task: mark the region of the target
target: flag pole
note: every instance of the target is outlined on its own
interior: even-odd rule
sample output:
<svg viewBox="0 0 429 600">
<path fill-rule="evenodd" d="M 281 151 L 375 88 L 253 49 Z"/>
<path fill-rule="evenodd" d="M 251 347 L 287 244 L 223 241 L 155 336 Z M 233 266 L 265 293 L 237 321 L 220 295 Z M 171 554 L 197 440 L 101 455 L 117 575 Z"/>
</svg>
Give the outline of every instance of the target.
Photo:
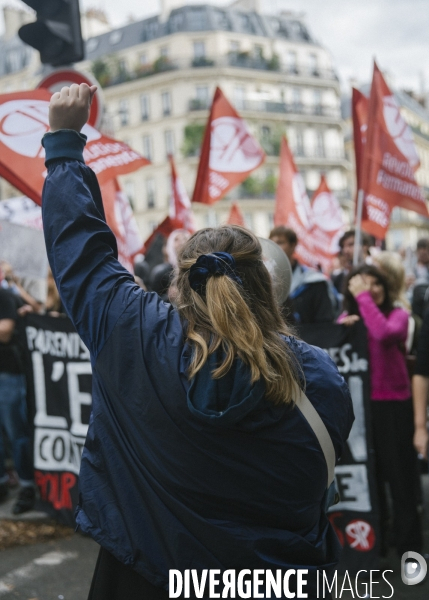
<svg viewBox="0 0 429 600">
<path fill-rule="evenodd" d="M 353 265 L 354 267 L 358 266 L 359 262 L 360 249 L 361 243 L 361 236 L 362 214 L 363 210 L 364 190 L 360 188 L 358 192 L 357 203 L 356 222 L 354 242 Z"/>
</svg>

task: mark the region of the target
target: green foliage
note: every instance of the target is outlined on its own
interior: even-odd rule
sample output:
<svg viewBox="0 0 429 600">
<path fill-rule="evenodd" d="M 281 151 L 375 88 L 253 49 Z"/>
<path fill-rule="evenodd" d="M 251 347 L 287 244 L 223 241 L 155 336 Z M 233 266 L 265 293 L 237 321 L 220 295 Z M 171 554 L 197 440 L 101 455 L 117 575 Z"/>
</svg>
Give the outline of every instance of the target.
<svg viewBox="0 0 429 600">
<path fill-rule="evenodd" d="M 184 156 L 188 157 L 193 156 L 198 156 L 200 153 L 202 143 L 205 129 L 205 125 L 194 123 L 186 126 L 184 130 L 184 140 L 182 148 L 182 152 Z"/>
<path fill-rule="evenodd" d="M 272 57 L 266 63 L 268 71 L 269 70 L 275 71 L 279 71 L 280 69 L 280 60 L 278 55 L 274 53 L 273 53 Z"/>
<path fill-rule="evenodd" d="M 277 130 L 275 132 L 268 135 L 263 135 L 260 140 L 261 145 L 264 150 L 268 156 L 279 156 L 280 152 L 282 132 Z"/>
<path fill-rule="evenodd" d="M 262 182 L 257 177 L 249 176 L 241 185 L 242 191 L 250 197 L 254 197 L 258 196 L 262 194 Z"/>
<path fill-rule="evenodd" d="M 108 86 L 112 78 L 111 66 L 107 60 L 99 59 L 93 61 L 91 65 L 91 71 L 95 78 L 100 84 L 102 88 Z"/>
</svg>

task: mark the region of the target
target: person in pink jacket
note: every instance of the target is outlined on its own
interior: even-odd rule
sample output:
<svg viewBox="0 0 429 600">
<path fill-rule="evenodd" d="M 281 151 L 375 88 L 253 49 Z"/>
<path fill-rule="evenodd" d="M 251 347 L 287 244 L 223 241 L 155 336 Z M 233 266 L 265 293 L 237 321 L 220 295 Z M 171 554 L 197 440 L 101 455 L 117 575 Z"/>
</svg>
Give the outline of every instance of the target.
<svg viewBox="0 0 429 600">
<path fill-rule="evenodd" d="M 406 366 L 405 343 L 407 337 L 409 313 L 402 308 L 394 306 L 388 284 L 382 273 L 375 266 L 363 265 L 349 274 L 344 301 L 344 312 L 337 321 L 349 327 L 362 318 L 367 330 L 370 373 L 370 384 L 372 427 L 375 455 L 381 530 L 381 553 L 385 555 L 387 548 L 387 536 L 388 514 L 386 498 L 386 484 L 388 484 L 392 500 L 394 541 L 399 556 L 408 551 L 422 552 L 422 535 L 419 515 L 416 485 L 417 456 L 413 444 L 414 425 L 410 383 Z"/>
</svg>

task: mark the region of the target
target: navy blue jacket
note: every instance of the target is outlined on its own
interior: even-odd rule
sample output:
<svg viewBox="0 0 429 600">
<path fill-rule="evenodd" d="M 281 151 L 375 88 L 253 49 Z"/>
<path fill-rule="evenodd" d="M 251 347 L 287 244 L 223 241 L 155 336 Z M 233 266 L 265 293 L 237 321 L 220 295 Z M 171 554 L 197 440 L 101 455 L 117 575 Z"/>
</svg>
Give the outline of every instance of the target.
<svg viewBox="0 0 429 600">
<path fill-rule="evenodd" d="M 333 570 L 338 560 L 338 543 L 322 507 L 328 475 L 325 460 L 317 439 L 298 409 L 274 405 L 265 399 L 262 382 L 251 385 L 248 369 L 240 362 L 221 380 L 210 379 L 210 361 L 191 382 L 186 375 L 191 353 L 178 312 L 154 293 L 144 293 L 117 260 L 116 240 L 105 222 L 100 192 L 95 175 L 82 161 L 84 137 L 70 131 L 61 131 L 44 137 L 48 170 L 43 193 L 43 220 L 49 261 L 66 310 L 90 352 L 93 371 L 93 408 L 80 471 L 80 505 L 77 511 L 77 524 L 107 550 L 158 586 L 168 588 L 168 569 L 215 568 L 253 569 L 300 568 Z M 338 458 L 341 453 L 353 421 L 352 402 L 346 385 L 327 353 L 291 337 L 288 342 L 302 364 L 306 379 L 306 392 L 330 432 Z"/>
</svg>

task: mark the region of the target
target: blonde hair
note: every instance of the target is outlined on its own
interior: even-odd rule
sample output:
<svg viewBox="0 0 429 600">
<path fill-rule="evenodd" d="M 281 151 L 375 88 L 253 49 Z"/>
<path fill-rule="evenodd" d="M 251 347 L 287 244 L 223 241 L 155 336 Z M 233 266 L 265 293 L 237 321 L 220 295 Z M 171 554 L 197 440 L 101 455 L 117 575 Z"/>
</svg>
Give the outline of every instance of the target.
<svg viewBox="0 0 429 600">
<path fill-rule="evenodd" d="M 276 403 L 289 403 L 293 401 L 293 394 L 303 377 L 298 361 L 281 335 L 289 336 L 293 333 L 284 323 L 273 294 L 271 279 L 262 259 L 262 248 L 257 238 L 250 232 L 242 227 L 226 225 L 221 227 L 199 230 L 187 241 L 178 253 L 178 270 L 175 282 L 176 291 L 175 302 L 181 318 L 187 325 L 187 339 L 194 348 L 188 374 L 189 378 L 194 377 L 206 362 L 209 356 L 221 348 L 225 356 L 224 361 L 211 373 L 214 379 L 221 378 L 229 371 L 237 357 L 249 366 L 252 384 L 262 378 L 266 387 L 266 398 Z M 200 255 L 226 251 L 233 256 L 236 262 L 236 271 L 242 282 L 242 286 L 226 275 L 215 275 L 208 278 L 202 295 L 193 290 L 189 283 L 189 270 Z"/>
<path fill-rule="evenodd" d="M 373 259 L 373 261 L 385 277 L 388 285 L 389 293 L 392 304 L 398 305 L 407 310 L 411 309 L 410 305 L 406 297 L 405 270 L 402 260 L 399 254 L 391 252 L 383 251 L 377 254 Z"/>
</svg>

